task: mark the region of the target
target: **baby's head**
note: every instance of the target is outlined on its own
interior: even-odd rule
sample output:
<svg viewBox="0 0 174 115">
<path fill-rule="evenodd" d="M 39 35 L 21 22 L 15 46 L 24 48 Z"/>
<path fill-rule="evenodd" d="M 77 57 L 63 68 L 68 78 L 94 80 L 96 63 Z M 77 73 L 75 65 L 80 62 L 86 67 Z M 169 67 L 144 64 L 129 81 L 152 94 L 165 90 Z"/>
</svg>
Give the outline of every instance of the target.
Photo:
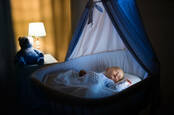
<svg viewBox="0 0 174 115">
<path fill-rule="evenodd" d="M 118 67 L 110 67 L 108 68 L 107 68 L 104 74 L 105 74 L 105 76 L 109 78 L 110 79 L 111 79 L 116 83 L 124 78 L 124 73 L 122 69 Z"/>
</svg>

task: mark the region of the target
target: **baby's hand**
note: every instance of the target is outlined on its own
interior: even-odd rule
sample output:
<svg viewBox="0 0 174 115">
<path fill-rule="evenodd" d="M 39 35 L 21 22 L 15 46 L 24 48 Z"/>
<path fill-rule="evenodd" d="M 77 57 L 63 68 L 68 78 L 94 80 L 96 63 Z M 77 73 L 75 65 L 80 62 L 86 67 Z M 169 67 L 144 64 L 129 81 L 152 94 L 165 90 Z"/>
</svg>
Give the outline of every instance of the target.
<svg viewBox="0 0 174 115">
<path fill-rule="evenodd" d="M 131 85 L 133 83 L 128 79 L 125 80 Z"/>
<path fill-rule="evenodd" d="M 86 73 L 86 71 L 84 70 L 80 70 L 79 75 L 80 77 L 85 75 Z"/>
</svg>

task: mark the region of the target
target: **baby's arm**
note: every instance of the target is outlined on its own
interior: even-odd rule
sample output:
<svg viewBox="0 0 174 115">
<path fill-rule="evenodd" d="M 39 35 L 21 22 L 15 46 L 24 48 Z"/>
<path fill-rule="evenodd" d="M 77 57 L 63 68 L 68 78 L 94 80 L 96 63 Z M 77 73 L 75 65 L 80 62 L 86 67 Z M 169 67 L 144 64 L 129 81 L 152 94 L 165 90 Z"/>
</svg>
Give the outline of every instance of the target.
<svg viewBox="0 0 174 115">
<path fill-rule="evenodd" d="M 107 87 L 113 90 L 117 91 L 121 91 L 127 88 L 132 85 L 132 83 L 129 79 L 125 79 L 125 80 L 120 81 L 116 83 L 112 82 L 110 82 L 106 83 L 106 87 Z"/>
<path fill-rule="evenodd" d="M 128 79 L 125 80 L 131 85 L 133 83 Z"/>
</svg>

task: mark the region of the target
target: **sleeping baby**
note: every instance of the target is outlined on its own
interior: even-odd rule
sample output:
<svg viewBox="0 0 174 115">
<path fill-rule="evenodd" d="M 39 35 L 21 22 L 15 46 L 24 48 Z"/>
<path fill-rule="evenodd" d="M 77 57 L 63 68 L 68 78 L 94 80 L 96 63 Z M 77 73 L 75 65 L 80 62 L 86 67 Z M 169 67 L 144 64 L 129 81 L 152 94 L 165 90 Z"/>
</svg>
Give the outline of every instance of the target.
<svg viewBox="0 0 174 115">
<path fill-rule="evenodd" d="M 57 84 L 62 84 L 61 88 L 60 85 L 56 88 L 63 90 L 61 91 L 74 95 L 82 97 L 93 98 L 103 97 L 111 95 L 115 93 L 119 92 L 128 87 L 132 84 L 130 80 L 126 79 L 124 79 L 124 73 L 122 69 L 118 67 L 108 67 L 104 72 L 100 73 L 95 72 L 91 71 L 87 72 L 84 70 L 80 70 L 80 72 L 77 72 L 73 70 L 66 71 L 65 73 L 59 74 L 55 80 Z"/>
<path fill-rule="evenodd" d="M 104 75 L 108 78 L 112 80 L 116 83 L 117 83 L 122 80 L 124 79 L 124 74 L 123 70 L 119 67 L 113 67 L 115 66 L 107 68 L 105 72 L 104 71 Z M 79 75 L 80 77 L 84 76 L 87 72 L 84 70 L 80 70 Z M 127 79 L 126 80 L 130 85 L 131 83 L 131 81 Z"/>
</svg>

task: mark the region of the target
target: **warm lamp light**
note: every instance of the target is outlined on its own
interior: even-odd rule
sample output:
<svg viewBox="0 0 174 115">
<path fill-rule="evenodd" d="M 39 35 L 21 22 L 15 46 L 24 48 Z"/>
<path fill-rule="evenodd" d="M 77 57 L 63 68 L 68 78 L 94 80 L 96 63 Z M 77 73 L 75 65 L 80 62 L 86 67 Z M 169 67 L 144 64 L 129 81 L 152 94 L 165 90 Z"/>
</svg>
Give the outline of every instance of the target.
<svg viewBox="0 0 174 115">
<path fill-rule="evenodd" d="M 28 36 L 33 36 L 31 37 L 36 38 L 35 45 L 36 43 L 36 48 L 39 49 L 40 49 L 40 42 L 38 38 L 41 38 L 46 36 L 46 33 L 44 25 L 42 22 L 32 22 L 34 23 L 29 23 L 29 27 Z"/>
</svg>

